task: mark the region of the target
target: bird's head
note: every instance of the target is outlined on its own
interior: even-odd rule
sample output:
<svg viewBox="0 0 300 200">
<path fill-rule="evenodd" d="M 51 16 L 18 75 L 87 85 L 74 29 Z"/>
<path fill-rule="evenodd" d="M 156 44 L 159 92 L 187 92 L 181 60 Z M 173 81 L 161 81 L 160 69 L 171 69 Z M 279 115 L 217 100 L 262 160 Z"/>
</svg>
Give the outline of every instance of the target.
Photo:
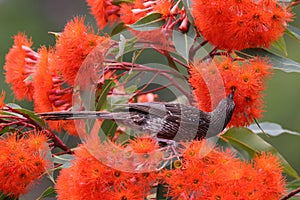
<svg viewBox="0 0 300 200">
<path fill-rule="evenodd" d="M 225 98 L 222 100 L 221 101 L 219 104 L 221 108 L 219 109 L 224 110 L 223 113 L 224 111 L 226 118 L 225 116 L 225 120 L 223 128 L 224 129 L 230 121 L 232 117 L 235 107 L 234 96 L 234 91 L 232 90 L 230 94 Z M 223 107 L 225 108 L 222 108 Z"/>
<path fill-rule="evenodd" d="M 234 91 L 232 90 L 230 94 L 226 97 L 222 99 L 214 110 L 210 113 L 211 115 L 211 120 L 210 124 L 211 134 L 213 136 L 221 132 L 227 125 L 230 121 L 232 117 L 235 108 L 234 97 Z"/>
</svg>

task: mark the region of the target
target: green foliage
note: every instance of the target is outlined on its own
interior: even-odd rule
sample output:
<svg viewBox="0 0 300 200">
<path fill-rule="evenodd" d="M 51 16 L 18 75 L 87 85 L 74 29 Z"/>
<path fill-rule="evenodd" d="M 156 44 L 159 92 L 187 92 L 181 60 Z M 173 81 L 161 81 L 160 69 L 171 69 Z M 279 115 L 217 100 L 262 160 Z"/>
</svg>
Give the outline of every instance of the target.
<svg viewBox="0 0 300 200">
<path fill-rule="evenodd" d="M 53 187 L 49 187 L 35 200 L 41 200 L 47 197 L 55 197 L 56 195 L 55 189 Z"/>
<path fill-rule="evenodd" d="M 101 110 L 106 109 L 107 105 L 107 95 L 108 93 L 115 85 L 114 81 L 111 79 L 106 79 L 103 84 L 100 91 L 99 89 L 97 92 L 96 110 L 98 111 Z"/>
<path fill-rule="evenodd" d="M 196 35 L 194 29 L 191 27 L 187 33 L 182 33 L 175 30 L 173 32 L 172 39 L 174 43 L 177 53 L 182 56 L 185 60 L 185 61 L 189 61 L 190 50 L 191 48 L 195 43 L 195 39 Z"/>
<path fill-rule="evenodd" d="M 300 29 L 298 29 L 298 28 L 291 25 L 288 25 L 287 29 L 285 30 L 287 34 L 288 35 L 293 39 L 299 42 L 300 42 Z"/>
<path fill-rule="evenodd" d="M 183 0 L 181 1 L 187 13 L 188 18 L 190 23 L 193 24 L 194 24 L 194 19 L 191 13 L 192 9 L 192 0 Z"/>
<path fill-rule="evenodd" d="M 109 120 L 104 120 L 102 123 L 101 128 L 99 130 L 98 135 L 101 141 L 105 141 L 106 140 L 109 138 L 113 138 L 116 132 L 116 130 L 118 126 L 116 122 Z"/>
<path fill-rule="evenodd" d="M 283 71 L 286 72 L 295 72 L 299 73 L 300 71 L 300 63 L 297 62 L 285 57 L 283 57 L 264 49 L 258 49 L 256 48 L 252 49 L 246 49 L 236 53 L 242 57 L 246 57 L 247 58 L 256 56 L 260 57 L 264 57 L 268 59 L 271 62 L 274 69 L 278 69 Z"/>
<path fill-rule="evenodd" d="M 61 164 L 61 166 L 59 167 L 64 168 L 69 168 L 71 165 L 71 161 L 74 160 L 74 156 L 69 154 L 66 154 L 58 156 L 54 155 L 53 158 L 53 162 L 57 164 Z"/>
<path fill-rule="evenodd" d="M 148 15 L 134 23 L 134 24 L 128 26 L 131 28 L 138 31 L 149 31 L 154 30 L 164 25 L 165 21 L 161 18 L 161 14 L 157 13 L 152 13 Z"/>
<path fill-rule="evenodd" d="M 284 168 L 284 172 L 293 177 L 299 179 L 299 176 L 296 171 L 286 160 L 275 148 L 249 129 L 247 128 L 232 128 L 222 135 L 220 137 L 227 141 L 235 148 L 239 151 L 243 150 L 242 153 L 247 152 L 250 157 L 251 158 L 252 158 L 256 155 L 262 152 L 270 152 L 275 155 L 280 159 L 281 163 Z"/>
</svg>

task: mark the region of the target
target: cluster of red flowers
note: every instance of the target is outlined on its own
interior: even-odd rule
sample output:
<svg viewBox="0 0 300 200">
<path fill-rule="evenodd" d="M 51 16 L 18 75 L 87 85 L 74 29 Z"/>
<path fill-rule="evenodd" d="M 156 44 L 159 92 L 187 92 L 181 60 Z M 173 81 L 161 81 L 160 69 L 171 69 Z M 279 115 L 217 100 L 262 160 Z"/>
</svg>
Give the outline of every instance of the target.
<svg viewBox="0 0 300 200">
<path fill-rule="evenodd" d="M 86 146 L 80 146 L 75 153 L 75 157 L 70 168 L 62 168 L 56 186 L 59 200 L 78 199 L 111 199 L 122 200 L 147 198 L 158 183 L 164 184 L 168 189 L 168 196 L 181 199 L 277 199 L 285 192 L 282 171 L 277 158 L 271 154 L 263 153 L 249 163 L 241 161 L 229 150 L 224 152 L 202 140 L 193 142 L 183 154 L 182 159 L 174 162 L 174 169 L 164 169 L 161 173 L 155 172 L 166 159 L 156 140 L 147 138 L 129 139 L 125 145 L 116 145 L 114 141 L 120 139 L 123 132 L 119 129 L 120 134 L 106 142 L 101 141 L 98 135 L 101 122 L 93 127 L 96 136 L 90 135 L 86 142 Z M 73 92 L 81 90 L 84 85 L 73 85 L 81 81 L 86 82 L 90 80 L 78 78 L 78 74 L 85 73 L 93 77 L 95 65 L 103 63 L 105 54 L 111 41 L 109 37 L 98 36 L 91 27 L 84 24 L 84 18 L 76 17 L 65 26 L 62 33 L 58 34 L 56 46 L 51 50 L 43 46 L 36 52 L 31 49 L 33 41 L 21 33 L 14 37 L 14 45 L 6 56 L 5 70 L 7 83 L 11 84 L 17 99 L 33 100 L 35 112 L 67 111 L 72 109 Z M 288 9 L 282 6 L 275 0 L 227 0 L 214 0 L 210 1 L 194 0 L 192 10 L 195 20 L 195 24 L 205 38 L 218 48 L 231 50 L 252 47 L 268 47 L 282 35 L 286 22 L 290 21 L 292 16 Z M 265 88 L 265 80 L 270 73 L 270 66 L 265 59 L 236 60 L 228 56 L 216 56 L 209 61 L 195 62 L 189 66 L 189 82 L 194 88 L 194 93 L 198 101 L 198 107 L 207 112 L 212 110 L 223 97 L 233 91 L 236 107 L 229 126 L 242 126 L 250 124 L 255 118 L 261 117 L 263 109 L 262 94 Z M 26 192 L 30 184 L 44 173 L 48 165 L 44 156 L 46 137 L 41 134 L 25 134 L 21 136 L 13 133 L 10 137 L 0 139 L 0 191 L 15 197 Z M 168 44 L 170 31 L 179 23 L 179 30 L 188 30 L 188 16 L 179 1 L 165 0 L 145 1 L 141 0 L 116 2 L 111 0 L 86 0 L 101 29 L 108 23 L 114 23 L 119 20 L 125 24 L 132 24 L 150 13 L 159 13 L 166 22 L 163 28 L 146 33 L 132 32 L 152 45 L 152 39 L 163 41 L 162 50 Z M 50 127 L 58 131 L 62 128 L 72 135 L 77 133 L 73 123 L 63 121 L 49 122 Z M 104 48 L 100 51 L 99 63 L 88 63 L 87 68 L 81 69 L 83 63 L 99 45 Z M 158 97 L 153 94 L 143 94 L 136 99 L 140 102 L 153 101 Z M 3 100 L 5 95 L 3 93 L 0 97 L 0 109 L 4 105 Z M 111 79 L 117 72 L 105 72 Z M 137 173 L 140 169 L 148 169 L 147 172 Z M 101 88 L 101 80 L 97 80 L 97 87 Z M 163 54 L 168 55 L 167 49 Z M 76 109 L 85 110 L 81 107 Z"/>
<path fill-rule="evenodd" d="M 219 48 L 232 50 L 236 49 L 237 50 L 256 47 L 269 47 L 271 43 L 277 40 L 282 36 L 287 22 L 291 20 L 292 15 L 287 8 L 281 6 L 279 1 L 275 0 L 261 0 L 257 1 L 253 0 L 242 0 L 238 1 L 234 0 L 229 0 L 225 1 L 221 0 L 213 0 L 209 1 L 203 0 L 194 0 L 192 10 L 195 20 L 195 24 L 206 39 Z"/>
<path fill-rule="evenodd" d="M 218 199 L 253 199 L 257 200 L 272 199 L 279 199 L 285 192 L 284 184 L 285 182 L 282 177 L 282 172 L 278 158 L 270 154 L 264 153 L 255 157 L 253 161 L 249 163 L 238 160 L 230 150 L 223 152 L 216 148 L 212 148 L 210 144 L 204 140 L 202 141 L 194 141 L 190 147 L 186 151 L 183 155 L 182 161 L 177 161 L 180 163 L 176 163 L 175 168 L 171 170 L 165 170 L 163 173 L 164 181 L 169 187 L 169 196 L 180 199 L 209 199 L 213 200 Z"/>
<path fill-rule="evenodd" d="M 60 67 L 62 74 L 64 78 L 70 85 L 74 85 L 74 81 L 77 75 L 77 73 L 84 60 L 88 55 L 94 48 L 109 38 L 103 37 L 95 34 L 92 28 L 84 24 L 84 18 L 75 17 L 74 20 L 69 22 L 65 27 L 64 31 L 60 35 L 57 41 L 56 46 L 56 54 L 58 57 L 57 65 Z"/>
<path fill-rule="evenodd" d="M 6 75 L 6 82 L 11 84 L 15 95 L 20 100 L 25 98 L 29 100 L 33 99 L 36 112 L 58 111 L 69 110 L 72 106 L 72 98 L 74 82 L 81 65 L 86 57 L 95 47 L 109 38 L 96 35 L 91 28 L 84 24 L 84 18 L 75 18 L 67 24 L 64 30 L 59 36 L 55 49 L 48 49 L 42 46 L 37 53 L 31 49 L 32 44 L 31 39 L 27 39 L 25 34 L 20 33 L 14 37 L 14 45 L 10 50 L 6 57 L 6 62 L 4 67 Z M 77 134 L 72 124 L 60 121 L 58 122 L 50 122 L 49 124 L 53 129 L 60 130 L 62 126 L 71 134 Z"/>
<path fill-rule="evenodd" d="M 14 92 L 17 99 L 20 100 L 24 98 L 31 100 L 33 95 L 33 88 L 31 79 L 30 79 L 35 70 L 35 65 L 37 61 L 38 57 L 37 53 L 31 50 L 32 43 L 33 45 L 32 40 L 27 38 L 24 34 L 19 34 L 14 37 L 14 45 L 6 56 L 6 63 L 4 69 L 6 72 L 6 83 L 12 84 L 12 88 Z"/>
<path fill-rule="evenodd" d="M 263 96 L 262 92 L 265 90 L 265 80 L 271 72 L 271 66 L 263 59 L 256 58 L 252 60 L 243 62 L 235 61 L 228 57 L 222 56 L 220 57 L 215 57 L 213 61 L 203 62 L 197 62 L 190 66 L 189 70 L 190 72 L 190 77 L 189 79 L 190 83 L 194 89 L 194 93 L 198 101 L 198 107 L 205 111 L 210 111 L 215 107 L 217 102 L 224 97 L 224 92 L 227 96 L 232 90 L 235 90 L 234 99 L 236 106 L 230 125 L 233 126 L 240 126 L 249 125 L 253 120 L 261 117 L 263 110 L 263 104 L 262 100 Z M 222 80 L 216 83 L 218 79 Z"/>
<path fill-rule="evenodd" d="M 25 194 L 28 190 L 30 185 L 43 174 L 46 170 L 48 164 L 45 159 L 47 147 L 46 143 L 47 141 L 46 137 L 42 134 L 29 133 L 31 134 L 20 136 L 16 134 L 12 134 L 6 138 L 2 136 L 0 139 L 0 191 L 11 196 L 17 197 L 21 194 Z"/>
<path fill-rule="evenodd" d="M 97 22 L 97 24 L 102 30 L 108 22 L 113 23 L 118 19 L 118 15 L 117 15 L 119 8 L 119 7 L 112 4 L 112 0 L 86 0 L 87 4 L 90 6 L 91 10 L 91 12 L 94 16 Z"/>
<path fill-rule="evenodd" d="M 126 24 L 132 24 L 148 14 L 152 12 L 156 12 L 161 14 L 164 19 L 171 15 L 171 10 L 173 6 L 173 2 L 169 0 L 165 0 L 147 1 L 139 0 L 124 2 L 120 4 L 114 4 L 112 0 L 87 0 L 88 5 L 90 6 L 91 12 L 95 17 L 98 26 L 103 29 L 107 23 L 112 24 L 120 19 L 120 21 Z"/>
<path fill-rule="evenodd" d="M 93 151 L 89 151 L 82 145 L 75 153 L 75 159 L 71 167 L 62 169 L 58 178 L 56 186 L 59 200 L 80 199 L 109 199 L 113 200 L 128 199 L 143 199 L 149 195 L 152 187 L 156 181 L 158 176 L 156 172 L 151 172 L 135 173 L 122 171 L 105 165 L 97 159 Z M 156 141 L 147 139 L 140 139 L 140 141 L 132 141 L 127 147 L 132 148 L 132 153 L 142 153 L 145 155 L 158 147 Z M 108 160 L 113 160 L 115 162 L 127 162 L 120 155 L 126 156 L 119 152 L 111 151 L 113 147 L 102 143 L 105 147 L 97 146 L 101 149 L 108 149 L 109 152 L 96 152 L 102 154 L 102 158 Z M 124 163 L 123 164 L 121 169 L 126 170 L 128 165 Z M 118 158 L 107 156 L 113 154 L 120 157 Z M 144 156 L 144 162 L 147 161 L 148 157 Z M 91 145 L 87 149 L 92 150 Z"/>
<path fill-rule="evenodd" d="M 256 156 L 253 162 L 249 163 L 237 159 L 233 153 L 228 150 L 224 152 L 210 144 L 206 140 L 195 141 L 186 149 L 181 160 L 174 161 L 174 169 L 166 169 L 160 172 L 154 172 L 138 173 L 126 172 L 114 169 L 103 164 L 90 152 L 82 145 L 76 152 L 72 167 L 61 170 L 56 186 L 59 200 L 80 199 L 143 199 L 151 194 L 151 188 L 160 183 L 166 187 L 168 192 L 167 195 L 180 199 L 278 199 L 285 191 L 284 184 L 285 182 L 282 176 L 282 170 L 280 166 L 278 158 L 270 154 L 263 153 L 259 156 Z M 135 151 L 144 153 L 151 152 L 153 148 L 143 144 L 147 144 L 148 140 L 135 143 L 132 147 Z"/>
</svg>

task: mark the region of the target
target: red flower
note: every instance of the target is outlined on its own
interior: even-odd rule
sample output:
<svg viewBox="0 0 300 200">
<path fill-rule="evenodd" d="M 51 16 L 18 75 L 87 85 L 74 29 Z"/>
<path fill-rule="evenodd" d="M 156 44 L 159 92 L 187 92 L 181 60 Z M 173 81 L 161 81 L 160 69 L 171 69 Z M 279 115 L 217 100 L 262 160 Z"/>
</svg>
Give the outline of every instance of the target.
<svg viewBox="0 0 300 200">
<path fill-rule="evenodd" d="M 168 196 L 180 199 L 213 199 L 256 199 L 260 200 L 267 199 L 279 199 L 281 195 L 285 192 L 282 174 L 282 170 L 276 157 L 269 154 L 265 154 L 263 153 L 261 157 L 256 157 L 254 166 L 253 168 L 253 163 L 248 163 L 237 159 L 233 152 L 229 150 L 223 151 L 219 148 L 215 147 L 203 140 L 201 141 L 194 141 L 186 150 L 182 157 L 182 166 L 172 169 L 162 171 L 163 176 L 162 176 L 168 190 Z"/>
<path fill-rule="evenodd" d="M 171 9 L 173 5 L 172 1 L 168 0 L 157 0 L 155 5 L 153 6 L 153 10 L 161 14 L 162 14 L 162 18 L 166 18 L 171 15 Z"/>
<path fill-rule="evenodd" d="M 119 7 L 112 4 L 112 0 L 86 0 L 87 3 L 91 10 L 91 14 L 93 14 L 97 22 L 98 27 L 101 29 L 103 29 L 108 22 L 111 24 L 112 24 L 117 21 L 119 17 L 118 15 Z"/>
<path fill-rule="evenodd" d="M 45 48 L 47 47 L 43 47 L 39 50 L 40 58 L 37 64 L 33 79 L 34 80 L 33 85 L 35 89 L 33 97 L 34 101 L 35 109 L 36 112 L 42 112 L 51 111 L 52 109 L 52 104 L 50 100 L 49 99 L 49 93 L 51 89 L 52 91 L 53 86 L 52 75 L 53 77 L 53 72 L 50 67 L 49 64 L 50 60 L 53 59 L 53 55 L 51 59 L 50 57 L 52 56 L 48 54 L 53 54 L 53 51 L 47 52 L 49 51 Z"/>
<path fill-rule="evenodd" d="M 211 1 L 197 0 L 193 0 L 192 12 L 195 18 L 195 24 L 201 32 L 205 38 L 217 47 L 230 50 L 234 49 L 241 50 L 239 49 L 258 47 L 268 47 L 282 35 L 284 31 L 287 22 L 291 20 L 292 15 L 286 7 L 279 5 L 278 0 L 270 0 L 252 1 L 254 0 L 239 1 L 231 0 L 227 1 L 215 0 Z"/>
<path fill-rule="evenodd" d="M 34 102 L 34 108 L 36 112 L 62 111 L 66 111 L 72 107 L 72 94 L 73 90 L 70 88 L 63 88 L 64 81 L 58 71 L 57 66 L 57 58 L 54 53 L 52 49 L 49 50 L 45 47 L 41 47 L 39 50 L 40 59 L 36 65 L 36 69 L 33 78 L 33 82 L 34 92 L 33 96 Z M 48 123 L 51 128 L 60 131 L 63 127 L 70 134 L 75 135 L 77 134 L 73 122 L 61 121 L 49 121 Z"/>
<path fill-rule="evenodd" d="M 155 140 L 151 138 L 138 138 L 135 140 L 130 140 L 130 142 L 129 146 L 132 148 L 133 152 L 138 153 L 150 153 L 156 150 L 158 150 L 159 146 L 156 140 Z"/>
<path fill-rule="evenodd" d="M 113 169 L 103 164 L 87 151 L 87 149 L 82 146 L 75 153 L 75 159 L 71 167 L 62 169 L 58 178 L 56 186 L 59 200 L 80 199 L 129 199 L 143 199 L 149 194 L 151 185 L 150 186 L 151 180 L 155 180 L 156 176 L 142 176 L 138 174 L 126 172 L 121 172 Z"/>
<path fill-rule="evenodd" d="M 75 79 L 80 68 L 83 62 L 89 53 L 98 45 L 107 39 L 106 37 L 102 37 L 94 34 L 94 32 L 91 27 L 84 25 L 84 18 L 75 17 L 74 19 L 68 23 L 59 37 L 56 46 L 56 55 L 58 56 L 57 65 L 61 71 L 64 79 L 68 83 L 73 86 Z"/>
<path fill-rule="evenodd" d="M 43 174 L 46 169 L 47 165 L 45 158 L 45 150 L 46 138 L 44 135 L 31 133 L 28 137 L 23 137 L 21 138 L 15 134 L 13 134 L 6 138 L 0 138 L 0 191 L 11 196 L 17 197 L 21 194 L 25 194 L 28 190 L 30 185 L 38 178 Z"/>
<path fill-rule="evenodd" d="M 132 3 L 128 4 L 126 3 L 122 3 L 120 9 L 120 20 L 126 24 L 132 24 L 134 23 L 143 17 L 148 13 L 149 10 L 150 9 L 145 7 L 142 0 L 137 0 Z"/>
<path fill-rule="evenodd" d="M 274 156 L 270 153 L 263 153 L 259 156 L 256 156 L 254 160 L 254 166 L 256 170 L 257 176 L 259 176 L 259 180 L 256 184 L 261 187 L 259 188 L 264 188 L 263 190 L 261 189 L 262 194 L 261 195 L 261 199 L 267 199 L 265 198 L 276 199 L 280 199 L 281 195 L 285 192 L 285 182 L 282 176 L 282 167 L 280 166 L 280 162 L 278 158 Z"/>
<path fill-rule="evenodd" d="M 12 85 L 12 88 L 18 100 L 26 99 L 31 100 L 33 94 L 32 79 L 31 77 L 34 72 L 36 63 L 38 59 L 38 54 L 31 49 L 32 44 L 31 37 L 29 40 L 24 33 L 20 33 L 14 37 L 14 45 L 6 56 L 6 62 L 4 66 L 6 78 L 6 82 Z"/>
<path fill-rule="evenodd" d="M 196 63 L 190 67 L 190 76 L 189 81 L 194 89 L 194 93 L 198 101 L 198 107 L 202 110 L 207 111 L 211 111 L 224 96 L 224 90 L 227 96 L 233 88 L 235 91 L 234 100 L 236 107 L 229 126 L 240 126 L 249 125 L 255 118 L 259 118 L 262 116 L 263 108 L 263 97 L 262 93 L 265 89 L 264 83 L 270 72 L 271 66 L 264 60 L 256 58 L 246 63 L 240 63 L 236 61 L 232 61 L 231 58 L 222 57 L 213 59 L 214 62 L 205 63 L 205 62 Z"/>
</svg>

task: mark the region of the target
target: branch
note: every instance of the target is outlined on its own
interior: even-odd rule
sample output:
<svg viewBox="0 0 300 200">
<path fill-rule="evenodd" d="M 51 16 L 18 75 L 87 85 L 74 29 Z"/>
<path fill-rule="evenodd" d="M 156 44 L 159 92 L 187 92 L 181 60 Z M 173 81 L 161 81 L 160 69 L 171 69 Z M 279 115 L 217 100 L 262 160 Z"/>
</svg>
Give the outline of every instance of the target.
<svg viewBox="0 0 300 200">
<path fill-rule="evenodd" d="M 6 123 L 9 125 L 15 125 L 22 124 L 33 129 L 35 128 L 39 131 L 45 131 L 46 136 L 53 141 L 56 146 L 69 153 L 73 153 L 72 152 L 66 144 L 64 144 L 62 140 L 51 131 L 42 126 L 32 119 L 31 118 L 31 117 L 26 114 L 19 111 L 13 108 L 6 106 L 6 107 L 8 111 L 16 113 L 22 116 L 23 117 L 18 119 L 20 120 L 14 122 Z M 10 116 L 7 118 L 13 118 L 15 121 L 17 116 Z M 3 117 L 5 116 L 1 116 L 1 118 Z"/>
<path fill-rule="evenodd" d="M 186 89 L 181 86 L 178 82 L 177 83 L 171 75 L 182 78 L 185 77 L 179 72 L 174 70 L 170 70 L 154 68 L 148 67 L 144 65 L 139 64 L 135 64 L 127 62 L 122 62 L 110 61 L 106 61 L 106 67 L 110 69 L 111 70 L 122 70 L 133 71 L 131 70 L 139 71 L 143 71 L 143 72 L 147 71 L 155 73 L 155 72 L 160 74 L 162 76 L 169 80 L 169 82 L 173 84 L 178 90 L 188 98 L 190 102 L 193 102 L 194 98 L 193 95 L 186 91 Z"/>
<path fill-rule="evenodd" d="M 282 200 L 286 200 L 294 196 L 298 193 L 300 192 L 300 188 L 298 188 L 294 190 L 289 193 L 285 196 L 280 199 Z"/>
</svg>

